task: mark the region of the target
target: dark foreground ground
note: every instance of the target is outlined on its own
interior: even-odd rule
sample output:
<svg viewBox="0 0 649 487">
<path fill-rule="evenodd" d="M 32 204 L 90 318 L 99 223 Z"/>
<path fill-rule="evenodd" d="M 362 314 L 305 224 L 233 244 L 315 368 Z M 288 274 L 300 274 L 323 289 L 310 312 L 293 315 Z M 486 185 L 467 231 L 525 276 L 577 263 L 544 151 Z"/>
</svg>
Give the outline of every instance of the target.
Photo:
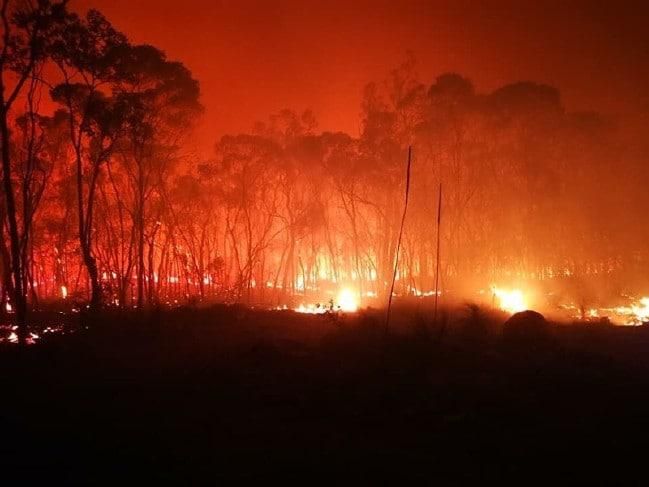
<svg viewBox="0 0 649 487">
<path fill-rule="evenodd" d="M 649 476 L 649 330 L 590 325 L 553 327 L 546 336 L 503 338 L 500 316 L 484 316 L 474 309 L 456 313 L 441 326 L 434 326 L 415 311 L 402 310 L 388 339 L 384 338 L 381 312 L 337 319 L 280 312 L 257 312 L 236 308 L 210 308 L 88 318 L 93 325 L 88 331 L 54 339 L 22 351 L 11 345 L 0 350 L 0 482 L 4 485 L 102 485 L 213 484 L 276 479 L 291 483 L 476 485 L 495 480 L 504 485 L 645 485 Z"/>
</svg>

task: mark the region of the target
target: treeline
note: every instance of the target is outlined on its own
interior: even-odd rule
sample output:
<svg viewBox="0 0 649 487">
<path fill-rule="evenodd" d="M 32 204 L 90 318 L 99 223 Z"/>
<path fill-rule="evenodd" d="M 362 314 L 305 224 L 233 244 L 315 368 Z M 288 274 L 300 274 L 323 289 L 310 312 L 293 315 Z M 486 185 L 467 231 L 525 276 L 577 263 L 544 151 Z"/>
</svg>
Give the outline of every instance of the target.
<svg viewBox="0 0 649 487">
<path fill-rule="evenodd" d="M 68 10 L 66 1 L 40 0 L 31 1 L 3 0 L 0 9 L 3 28 L 0 56 L 0 133 L 2 140 L 3 199 L 0 210 L 3 223 L 0 248 L 3 276 L 3 300 L 8 300 L 15 313 L 21 340 L 25 340 L 27 302 L 37 303 L 40 297 L 84 293 L 93 309 L 102 306 L 110 289 L 105 276 L 111 275 L 110 285 L 120 291 L 135 275 L 136 303 L 141 306 L 145 300 L 145 279 L 153 234 L 148 221 L 155 219 L 166 197 L 165 185 L 179 159 L 180 140 L 202 107 L 199 102 L 199 84 L 181 63 L 168 61 L 162 51 L 150 45 L 133 45 L 98 12 L 92 10 L 83 18 Z"/>
<path fill-rule="evenodd" d="M 317 131 L 315 115 L 285 110 L 256 125 L 251 133 L 223 137 L 216 145 L 214 157 L 202 162 L 185 155 L 184 139 L 201 110 L 199 84 L 181 63 L 168 60 L 155 46 L 133 45 L 96 10 L 82 18 L 66 9 L 66 2 L 3 0 L 1 14 L 4 27 L 0 65 L 0 117 L 3 187 L 0 257 L 3 301 L 14 308 L 19 325 L 25 323 L 26 309 L 44 299 L 61 298 L 86 302 L 93 308 L 109 305 L 137 306 L 191 299 L 281 303 L 294 294 L 321 293 L 346 284 L 363 296 L 383 296 L 391 279 L 404 187 L 407 146 L 414 147 L 412 186 L 397 285 L 400 294 L 430 293 L 435 273 L 437 188 L 443 186 L 441 282 L 447 288 L 525 278 L 542 280 L 563 276 L 609 274 L 639 267 L 646 270 L 647 227 L 641 223 L 649 204 L 645 185 L 647 146 L 641 134 L 642 121 L 619 126 L 594 113 L 567 114 L 555 88 L 528 82 L 512 84 L 486 94 L 478 93 L 468 79 L 456 74 L 441 75 L 430 86 L 417 80 L 411 60 L 393 71 L 384 82 L 367 85 L 361 107 L 362 129 L 358 136 Z"/>
<path fill-rule="evenodd" d="M 183 214 L 203 214 L 206 220 L 188 219 L 194 224 L 181 232 L 191 236 L 190 254 L 204 255 L 205 235 L 219 238 L 209 259 L 200 262 L 196 274 L 221 270 L 218 279 L 240 299 L 255 299 L 328 290 L 345 284 L 364 296 L 385 296 L 391 280 L 404 195 L 407 147 L 414 147 L 411 192 L 396 290 L 399 294 L 431 295 L 435 280 L 438 185 L 443 184 L 440 279 L 444 289 L 456 291 L 458 295 L 494 284 L 511 284 L 527 281 L 607 279 L 627 291 L 637 284 L 637 274 L 647 272 L 646 227 L 638 224 L 649 205 L 645 189 L 647 145 L 636 130 L 636 123 L 621 126 L 596 113 L 567 113 L 555 88 L 528 82 L 510 84 L 485 95 L 477 92 L 469 80 L 457 74 L 442 74 L 430 86 L 417 81 L 412 60 L 405 62 L 383 82 L 367 85 L 361 109 L 362 130 L 358 138 L 342 133 L 317 133 L 312 114 L 284 111 L 257 125 L 251 134 L 223 137 L 216 147 L 216 160 L 202 165 L 179 181 L 187 206 Z"/>
</svg>

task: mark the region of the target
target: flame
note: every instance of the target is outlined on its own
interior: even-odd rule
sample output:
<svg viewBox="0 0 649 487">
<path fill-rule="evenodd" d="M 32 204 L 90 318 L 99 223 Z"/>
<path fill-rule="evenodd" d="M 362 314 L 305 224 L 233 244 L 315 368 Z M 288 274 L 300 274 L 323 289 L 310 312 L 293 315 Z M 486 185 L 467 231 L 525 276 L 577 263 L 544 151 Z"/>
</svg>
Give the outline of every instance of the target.
<svg viewBox="0 0 649 487">
<path fill-rule="evenodd" d="M 649 297 L 644 297 L 639 300 L 639 305 L 632 305 L 632 309 L 637 318 L 641 321 L 649 321 Z"/>
<path fill-rule="evenodd" d="M 629 306 L 622 306 L 613 309 L 618 314 L 625 317 L 627 325 L 639 325 L 649 321 L 649 297 L 642 297 L 637 303 L 633 303 Z"/>
<path fill-rule="evenodd" d="M 525 311 L 528 307 L 525 297 L 522 291 L 518 289 L 508 290 L 493 287 L 492 290 L 494 296 L 498 301 L 498 307 L 502 310 L 513 314 L 518 312 Z"/>
<path fill-rule="evenodd" d="M 308 305 L 300 304 L 299 307 L 294 310 L 299 313 L 312 314 L 323 314 L 327 312 L 328 308 L 319 304 L 315 305 L 312 304 Z"/>
<path fill-rule="evenodd" d="M 356 293 L 352 292 L 350 289 L 344 288 L 339 293 L 337 297 L 337 304 L 341 311 L 346 312 L 356 312 L 358 309 L 358 301 L 356 297 Z"/>
<path fill-rule="evenodd" d="M 67 286 L 63 285 L 61 287 L 61 294 L 63 299 L 66 299 L 68 295 L 68 291 Z"/>
<path fill-rule="evenodd" d="M 323 314 L 329 312 L 338 311 L 346 313 L 353 313 L 359 310 L 359 304 L 356 292 L 348 288 L 343 288 L 338 293 L 335 299 L 330 300 L 328 304 L 300 304 L 294 311 L 307 314 Z"/>
<path fill-rule="evenodd" d="M 574 303 L 570 303 L 559 306 L 568 312 L 572 318 L 580 320 L 590 321 L 594 321 L 604 320 L 619 325 L 638 326 L 649 322 L 649 297 L 643 297 L 638 300 L 624 296 L 632 302 L 627 305 L 612 307 L 595 307 L 585 310 Z"/>
</svg>

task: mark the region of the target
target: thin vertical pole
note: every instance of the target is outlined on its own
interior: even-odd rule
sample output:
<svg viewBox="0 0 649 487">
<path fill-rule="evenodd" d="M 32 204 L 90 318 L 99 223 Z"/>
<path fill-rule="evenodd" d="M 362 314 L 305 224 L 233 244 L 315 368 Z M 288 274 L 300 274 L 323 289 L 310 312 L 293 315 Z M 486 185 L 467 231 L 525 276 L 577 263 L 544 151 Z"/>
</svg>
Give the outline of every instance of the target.
<svg viewBox="0 0 649 487">
<path fill-rule="evenodd" d="M 408 152 L 408 156 L 406 177 L 405 200 L 397 245 L 395 262 L 388 302 L 385 329 L 385 334 L 388 331 L 391 314 L 391 308 L 394 289 L 398 268 L 400 251 L 404 227 L 408 204 L 410 185 L 411 163 L 412 147 L 409 145 Z"/>
<path fill-rule="evenodd" d="M 437 239 L 436 262 L 435 285 L 434 319 L 434 322 L 437 323 L 438 304 L 439 292 L 439 276 L 440 254 L 440 244 L 441 222 L 442 194 L 442 185 L 440 182 L 439 189 L 438 203 L 437 222 Z"/>
</svg>

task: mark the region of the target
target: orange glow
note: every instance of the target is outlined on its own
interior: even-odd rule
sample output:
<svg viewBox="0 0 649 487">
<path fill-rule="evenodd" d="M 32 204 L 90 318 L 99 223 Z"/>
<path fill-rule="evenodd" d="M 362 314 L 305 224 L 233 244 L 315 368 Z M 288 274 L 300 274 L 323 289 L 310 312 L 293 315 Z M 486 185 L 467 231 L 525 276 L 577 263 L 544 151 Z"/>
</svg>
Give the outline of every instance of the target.
<svg viewBox="0 0 649 487">
<path fill-rule="evenodd" d="M 311 304 L 309 305 L 300 304 L 294 311 L 305 314 L 323 314 L 329 311 L 329 308 L 319 304 L 315 305 Z"/>
<path fill-rule="evenodd" d="M 358 131 L 357 108 L 365 84 L 401 61 L 404 51 L 410 48 L 421 61 L 419 69 L 427 80 L 438 70 L 475 73 L 478 83 L 492 87 L 513 79 L 548 78 L 567 88 L 566 102 L 570 111 L 589 108 L 593 100 L 605 105 L 604 110 L 615 112 L 635 104 L 635 92 L 627 86 L 645 86 L 644 70 L 637 67 L 645 60 L 646 33 L 636 2 L 599 2 L 591 21 L 580 2 L 562 2 L 562 15 L 558 15 L 543 2 L 527 2 L 501 12 L 490 2 L 394 1 L 351 2 L 339 0 L 306 3 L 302 0 L 285 0 L 281 2 L 243 1 L 222 2 L 199 0 L 184 2 L 181 15 L 175 0 L 76 0 L 70 3 L 80 12 L 96 7 L 137 42 L 158 45 L 172 57 L 184 60 L 201 81 L 206 110 L 205 121 L 197 137 L 201 147 L 210 152 L 215 135 L 245 130 L 264 113 L 275 111 L 279 107 L 312 107 L 319 116 L 323 130 Z M 625 34 L 608 42 L 608 24 L 625 25 Z M 583 56 L 585 49 L 598 55 Z M 173 28 L 166 27 L 172 18 Z"/>
<path fill-rule="evenodd" d="M 357 293 L 352 292 L 349 288 L 344 288 L 338 293 L 337 300 L 337 305 L 341 311 L 346 312 L 355 312 L 358 310 L 358 306 Z"/>
<path fill-rule="evenodd" d="M 638 305 L 633 305 L 632 308 L 634 313 L 639 320 L 645 321 L 649 321 L 649 297 L 644 297 L 640 299 L 640 300 Z"/>
<path fill-rule="evenodd" d="M 630 325 L 639 325 L 649 321 L 649 297 L 644 297 L 629 306 L 616 307 L 614 311 L 625 319 L 625 324 Z"/>
<path fill-rule="evenodd" d="M 329 312 L 334 312 L 353 313 L 359 310 L 359 306 L 358 293 L 355 292 L 348 288 L 343 288 L 337 293 L 336 297 L 325 304 L 301 304 L 293 311 L 306 314 L 323 314 Z M 286 308 L 280 307 L 276 309 L 284 309 Z"/>
<path fill-rule="evenodd" d="M 284 8 L 266 2 L 188 2 L 181 16 L 172 0 L 78 0 L 68 7 L 80 13 L 54 29 L 37 67 L 19 48 L 9 66 L 28 66 L 30 83 L 17 85 L 17 103 L 2 112 L 9 129 L 3 208 L 16 208 L 4 214 L 4 227 L 22 227 L 3 233 L 11 269 L 0 283 L 7 309 L 25 327 L 24 314 L 41 302 L 59 301 L 61 308 L 146 307 L 224 303 L 269 308 L 283 304 L 301 313 L 356 312 L 364 305 L 383 306 L 394 296 L 406 304 L 450 306 L 482 289 L 480 298 L 509 313 L 542 306 L 569 309 L 569 319 L 639 324 L 649 320 L 649 298 L 628 298 L 646 295 L 649 227 L 639 224 L 649 207 L 646 155 L 649 150 L 645 101 L 629 89 L 637 79 L 638 53 L 643 54 L 630 29 L 624 38 L 610 43 L 596 23 L 571 22 L 531 5 L 539 25 L 550 25 L 552 37 L 524 27 L 520 13 L 492 16 L 488 36 L 483 26 L 485 6 L 459 6 L 456 13 L 432 7 L 436 2 L 350 6 L 338 0 L 298 9 L 299 0 L 286 0 Z M 589 57 L 569 39 L 588 39 L 599 58 L 593 77 L 578 67 Z M 641 112 L 606 111 L 607 104 L 624 99 Z M 59 27 L 83 34 L 84 42 L 58 42 L 66 37 Z M 38 111 L 39 142 L 25 124 Z M 108 59 L 121 69 L 91 70 Z M 34 107 L 27 91 L 44 99 Z M 407 218 L 397 234 L 402 205 Z M 93 42 L 103 49 L 78 50 Z M 439 186 L 438 205 L 430 198 Z M 411 186 L 410 153 L 414 154 Z M 609 14 L 625 14 L 616 7 Z"/>
<path fill-rule="evenodd" d="M 522 291 L 518 289 L 509 290 L 493 287 L 492 290 L 493 294 L 497 301 L 497 306 L 502 310 L 512 314 L 527 310 L 528 306 L 524 295 Z"/>
</svg>

